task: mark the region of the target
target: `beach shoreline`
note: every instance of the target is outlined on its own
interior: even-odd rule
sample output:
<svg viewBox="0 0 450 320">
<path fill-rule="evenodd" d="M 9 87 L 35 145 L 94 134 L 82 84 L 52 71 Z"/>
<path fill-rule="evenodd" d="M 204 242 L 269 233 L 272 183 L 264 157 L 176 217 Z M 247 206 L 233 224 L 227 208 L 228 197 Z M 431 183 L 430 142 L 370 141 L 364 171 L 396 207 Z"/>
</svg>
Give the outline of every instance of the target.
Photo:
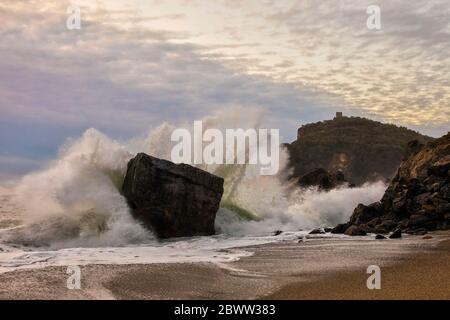
<svg viewBox="0 0 450 320">
<path fill-rule="evenodd" d="M 299 243 L 290 241 L 262 245 L 246 248 L 255 254 L 234 262 L 220 263 L 189 263 L 109 265 L 81 265 L 81 290 L 71 290 L 67 288 L 67 267 L 59 266 L 13 271 L 0 274 L 0 299 L 291 299 L 450 299 L 450 232 L 433 232 L 430 239 L 425 239 L 421 236 L 411 236 L 396 240 L 375 240 L 369 237 L 334 239 L 318 238 Z M 366 286 L 366 280 L 370 275 L 366 273 L 368 265 L 378 265 L 381 269 L 381 290 L 369 290 Z"/>
</svg>

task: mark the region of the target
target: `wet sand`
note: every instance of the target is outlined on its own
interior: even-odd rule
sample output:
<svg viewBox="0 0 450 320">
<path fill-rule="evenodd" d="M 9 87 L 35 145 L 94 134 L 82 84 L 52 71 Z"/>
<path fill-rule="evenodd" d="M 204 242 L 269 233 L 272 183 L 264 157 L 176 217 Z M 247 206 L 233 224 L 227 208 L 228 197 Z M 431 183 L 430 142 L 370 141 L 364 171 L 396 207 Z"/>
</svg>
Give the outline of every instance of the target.
<svg viewBox="0 0 450 320">
<path fill-rule="evenodd" d="M 81 290 L 68 290 L 66 284 L 67 278 L 66 267 L 53 267 L 16 271 L 0 274 L 0 299 L 450 299 L 450 233 L 437 233 L 432 235 L 432 239 L 424 239 L 420 236 L 401 239 L 376 241 L 367 237 L 337 240 L 316 239 L 298 243 L 292 241 L 246 248 L 255 254 L 235 262 L 222 264 L 202 263 L 150 264 L 144 265 L 92 265 L 82 266 Z M 368 266 L 374 264 L 380 266 L 382 274 L 381 290 L 368 290 L 366 286 L 367 275 L 366 270 Z"/>
<path fill-rule="evenodd" d="M 263 299 L 306 300 L 322 299 L 333 300 L 347 299 L 345 300 L 365 299 L 414 300 L 412 299 L 431 300 L 450 299 L 450 240 L 446 240 L 430 251 L 402 257 L 391 265 L 387 265 L 381 269 L 381 290 L 369 290 L 363 285 L 367 279 L 368 275 L 355 271 L 341 272 L 326 274 L 313 282 L 288 284 L 273 294 L 267 295 Z"/>
</svg>

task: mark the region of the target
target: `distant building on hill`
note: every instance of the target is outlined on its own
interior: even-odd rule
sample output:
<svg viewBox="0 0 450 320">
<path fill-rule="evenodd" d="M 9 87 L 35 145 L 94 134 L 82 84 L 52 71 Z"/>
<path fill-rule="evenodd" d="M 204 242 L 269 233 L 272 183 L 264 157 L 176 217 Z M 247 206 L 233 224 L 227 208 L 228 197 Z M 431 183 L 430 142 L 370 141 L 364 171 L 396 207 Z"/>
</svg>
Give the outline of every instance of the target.
<svg viewBox="0 0 450 320">
<path fill-rule="evenodd" d="M 339 170 L 343 172 L 346 180 L 361 186 L 364 182 L 390 179 L 394 176 L 405 154 L 408 142 L 416 139 L 422 143 L 434 140 L 430 137 L 424 136 L 412 130 L 359 117 L 352 117 L 341 112 L 336 112 L 334 119 L 321 121 L 314 123 L 303 124 L 297 131 L 297 139 L 287 146 L 290 158 L 290 165 L 293 169 L 292 177 L 298 179 L 312 171 L 318 168 L 322 168 L 329 172 L 334 173 Z"/>
</svg>

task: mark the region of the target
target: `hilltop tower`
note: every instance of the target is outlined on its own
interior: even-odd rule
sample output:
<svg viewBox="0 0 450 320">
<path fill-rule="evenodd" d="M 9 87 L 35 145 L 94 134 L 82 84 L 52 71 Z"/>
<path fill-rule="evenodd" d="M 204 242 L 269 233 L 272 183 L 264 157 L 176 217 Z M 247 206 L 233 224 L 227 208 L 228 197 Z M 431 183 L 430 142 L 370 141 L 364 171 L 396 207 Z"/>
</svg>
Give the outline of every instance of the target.
<svg viewBox="0 0 450 320">
<path fill-rule="evenodd" d="M 335 119 L 339 119 L 343 117 L 343 112 L 336 112 L 336 114 Z"/>
</svg>

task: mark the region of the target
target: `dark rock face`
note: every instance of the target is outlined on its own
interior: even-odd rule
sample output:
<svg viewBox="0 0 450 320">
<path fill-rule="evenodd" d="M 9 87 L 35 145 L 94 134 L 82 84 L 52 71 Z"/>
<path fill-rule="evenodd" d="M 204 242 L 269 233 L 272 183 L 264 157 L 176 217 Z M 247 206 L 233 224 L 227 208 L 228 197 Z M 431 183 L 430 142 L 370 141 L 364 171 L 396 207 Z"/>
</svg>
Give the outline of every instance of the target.
<svg viewBox="0 0 450 320">
<path fill-rule="evenodd" d="M 128 163 L 128 167 L 122 190 L 132 210 L 134 216 L 144 222 L 146 226 L 154 231 L 161 238 L 211 235 L 215 233 L 214 225 L 216 214 L 222 197 L 224 180 L 221 178 L 199 169 L 188 165 L 182 164 L 177 165 L 171 162 L 140 153 Z"/>
<path fill-rule="evenodd" d="M 413 141 L 408 142 L 403 160 L 405 160 L 411 156 L 414 155 L 422 149 L 424 145 L 420 141 L 416 140 L 411 140 Z"/>
<path fill-rule="evenodd" d="M 402 237 L 402 234 L 401 229 L 397 229 L 388 237 L 391 239 L 397 239 Z"/>
<path fill-rule="evenodd" d="M 344 184 L 346 182 L 343 173 L 339 171 L 333 174 L 322 168 L 318 168 L 304 175 L 298 180 L 298 184 L 302 187 L 317 187 L 321 190 L 329 190 L 335 188 L 340 185 Z"/>
<path fill-rule="evenodd" d="M 331 230 L 331 233 L 336 234 L 343 234 L 346 230 L 348 228 L 348 224 L 346 223 L 342 224 L 339 224 L 334 228 Z"/>
<path fill-rule="evenodd" d="M 396 175 L 391 182 L 381 201 L 367 206 L 359 204 L 346 227 L 356 226 L 368 232 L 386 233 L 396 228 L 412 234 L 422 234 L 428 230 L 445 229 L 450 229 L 450 132 L 448 134 L 423 146 L 416 142 L 411 142 L 408 146 L 407 156 L 400 166 Z"/>
<path fill-rule="evenodd" d="M 365 224 L 381 216 L 382 212 L 381 210 L 381 206 L 379 202 L 366 206 L 360 203 L 354 211 L 350 219 L 350 224 L 359 225 Z"/>
<path fill-rule="evenodd" d="M 320 228 L 316 228 L 318 229 L 313 229 L 313 230 L 308 233 L 310 234 L 324 234 L 326 233 L 324 229 Z"/>
</svg>

